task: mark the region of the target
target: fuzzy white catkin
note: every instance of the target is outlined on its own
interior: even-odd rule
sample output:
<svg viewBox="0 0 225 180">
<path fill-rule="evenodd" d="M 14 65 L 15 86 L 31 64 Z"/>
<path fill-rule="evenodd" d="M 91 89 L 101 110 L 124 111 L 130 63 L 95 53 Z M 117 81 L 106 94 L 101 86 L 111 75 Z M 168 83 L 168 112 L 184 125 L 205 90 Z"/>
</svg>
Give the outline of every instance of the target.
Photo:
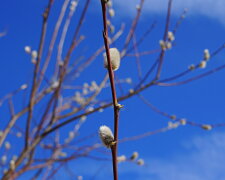
<svg viewBox="0 0 225 180">
<path fill-rule="evenodd" d="M 209 60 L 210 58 L 210 54 L 208 49 L 205 49 L 204 52 L 204 60 Z"/>
<path fill-rule="evenodd" d="M 117 48 L 110 48 L 109 50 L 111 63 L 112 67 L 112 70 L 115 71 L 119 69 L 120 65 L 120 53 Z M 107 68 L 108 68 L 108 63 L 106 53 L 103 54 L 104 60 L 104 67 Z"/>
<path fill-rule="evenodd" d="M 102 126 L 100 126 L 99 131 L 99 136 L 102 141 L 103 145 L 104 145 L 108 148 L 109 148 L 113 145 L 114 139 L 114 137 L 110 128 L 104 125 Z"/>
<path fill-rule="evenodd" d="M 24 49 L 26 53 L 30 54 L 31 52 L 31 47 L 29 46 L 25 46 Z"/>
<path fill-rule="evenodd" d="M 111 8 L 110 7 L 109 12 L 110 17 L 114 17 L 115 16 L 115 12 L 114 9 Z"/>
<path fill-rule="evenodd" d="M 126 156 L 124 155 L 119 156 L 117 158 L 117 162 L 122 162 L 126 161 Z"/>
</svg>

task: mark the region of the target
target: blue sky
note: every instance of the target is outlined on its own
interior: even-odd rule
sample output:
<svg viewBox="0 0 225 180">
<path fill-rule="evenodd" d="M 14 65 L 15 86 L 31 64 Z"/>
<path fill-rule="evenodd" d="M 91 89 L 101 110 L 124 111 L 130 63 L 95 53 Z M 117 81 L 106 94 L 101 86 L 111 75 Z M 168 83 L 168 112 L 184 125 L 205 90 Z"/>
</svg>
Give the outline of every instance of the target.
<svg viewBox="0 0 225 180">
<path fill-rule="evenodd" d="M 150 179 L 159 180 L 203 180 L 225 179 L 225 170 L 224 166 L 225 138 L 224 127 L 213 129 L 209 132 L 197 127 L 186 125 L 173 130 L 143 138 L 137 141 L 126 142 L 119 145 L 119 155 L 125 155 L 129 157 L 134 151 L 139 151 L 139 156 L 145 160 L 146 166 L 138 166 L 134 163 L 124 162 L 119 165 L 119 173 L 122 180 L 146 180 Z M 176 46 L 166 53 L 165 64 L 162 74 L 162 78 L 170 77 L 187 69 L 190 64 L 197 64 L 202 59 L 204 48 L 212 52 L 224 44 L 225 19 L 225 0 L 174 0 L 172 11 L 172 18 L 170 30 L 172 30 L 183 9 L 187 8 L 188 12 L 176 35 Z M 32 66 L 30 58 L 24 51 L 24 47 L 29 44 L 34 50 L 38 47 L 41 24 L 41 14 L 48 1 L 11 0 L 13 1 L 0 1 L 0 32 L 6 32 L 6 36 L 0 37 L 0 80 L 1 84 L 0 97 L 18 88 L 23 84 L 31 82 Z M 225 117 L 225 94 L 225 69 L 212 75 L 182 86 L 168 87 L 154 87 L 142 93 L 151 103 L 161 110 L 196 123 L 211 124 L 224 123 Z M 130 137 L 161 128 L 167 127 L 169 119 L 154 112 L 137 97 L 121 102 L 125 107 L 121 112 L 119 138 Z M 158 23 L 153 31 L 139 48 L 140 52 L 159 48 L 159 40 L 162 39 L 167 4 L 167 0 L 146 0 L 142 15 L 136 33 L 136 38 L 140 37 L 154 20 Z M 88 56 L 104 43 L 101 36 L 102 24 L 100 2 L 92 1 L 85 23 L 81 31 L 87 37 L 72 57 L 76 58 L 84 54 Z M 111 161 L 98 162 L 87 159 L 81 159 L 70 164 L 76 175 L 81 175 L 86 179 L 91 179 L 96 172 L 96 179 L 103 179 L 111 175 Z M 122 22 L 126 23 L 125 34 L 113 45 L 121 49 L 128 30 L 135 13 L 135 7 L 139 0 L 114 0 L 114 7 L 116 15 L 112 20 L 117 32 Z M 87 134 L 98 131 L 98 127 L 103 124 L 113 127 L 112 107 L 104 111 L 89 117 L 80 132 L 81 136 Z M 82 75 L 79 79 L 71 84 L 78 85 L 95 80 L 99 83 L 106 71 L 102 68 L 102 59 L 101 54 Z M 121 67 L 116 73 L 117 77 L 123 79 L 132 78 L 135 85 L 137 81 L 137 71 L 134 57 L 126 57 L 122 62 Z M 223 51 L 211 60 L 205 69 L 199 69 L 186 77 L 192 77 L 217 67 L 225 63 L 225 52 Z M 62 1 L 56 1 L 50 16 L 49 30 L 47 34 L 47 44 L 49 43 L 54 24 L 58 15 Z M 150 64 L 158 56 L 156 54 L 141 57 L 143 73 L 147 71 Z M 20 93 L 13 99 L 17 105 L 15 109 L 17 111 L 25 105 L 23 93 Z M 74 17 L 66 41 L 66 48 L 69 44 L 78 18 Z M 5 103 L 0 109 L 1 117 L 8 116 L 8 107 Z M 110 99 L 110 92 L 108 88 L 103 92 L 102 99 Z M 55 179 L 67 179 L 63 168 Z M 68 132 L 77 124 L 73 123 L 63 128 L 63 132 Z M 14 137 L 9 137 L 9 142 L 13 143 L 23 143 Z M 4 127 L 6 120 L 1 120 L 0 130 Z M 128 84 L 123 87 L 126 91 L 133 86 Z M 101 142 L 95 136 L 90 142 Z M 79 7 L 83 6 L 83 1 L 79 2 L 78 9 L 79 14 Z M 17 150 L 13 147 L 10 156 Z M 101 156 L 103 155 L 95 151 L 94 155 Z M 67 94 L 74 93 L 68 90 Z M 104 155 L 104 157 L 110 158 L 110 156 Z M 19 124 L 23 128 L 23 123 Z M 48 73 L 51 73 L 51 67 Z M 101 172 L 97 172 L 102 168 Z"/>
</svg>

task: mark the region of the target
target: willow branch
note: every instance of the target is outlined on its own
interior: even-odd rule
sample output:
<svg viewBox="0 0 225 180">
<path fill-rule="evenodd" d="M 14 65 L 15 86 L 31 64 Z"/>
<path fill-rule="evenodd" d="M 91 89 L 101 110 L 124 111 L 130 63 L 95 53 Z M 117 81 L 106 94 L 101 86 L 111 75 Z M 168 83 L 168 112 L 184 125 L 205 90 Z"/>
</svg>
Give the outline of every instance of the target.
<svg viewBox="0 0 225 180">
<path fill-rule="evenodd" d="M 106 2 L 103 0 L 101 0 L 102 11 L 103 19 L 103 25 L 104 27 L 103 36 L 106 52 L 107 59 L 108 65 L 108 71 L 111 87 L 112 96 L 114 109 L 114 141 L 116 142 L 111 148 L 112 153 L 113 169 L 114 180 L 118 180 L 118 176 L 117 161 L 117 152 L 118 144 L 117 146 L 118 136 L 118 130 L 119 114 L 120 106 L 118 105 L 116 92 L 114 78 L 114 73 L 112 69 L 112 64 L 111 64 L 109 48 L 108 37 L 107 21 L 106 12 Z"/>
</svg>

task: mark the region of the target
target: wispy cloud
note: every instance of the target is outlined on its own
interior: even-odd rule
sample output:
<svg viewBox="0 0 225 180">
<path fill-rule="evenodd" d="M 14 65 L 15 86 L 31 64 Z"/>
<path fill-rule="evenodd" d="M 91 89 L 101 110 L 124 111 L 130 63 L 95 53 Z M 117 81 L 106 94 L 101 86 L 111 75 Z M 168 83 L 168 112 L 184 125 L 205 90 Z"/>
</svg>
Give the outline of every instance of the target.
<svg viewBox="0 0 225 180">
<path fill-rule="evenodd" d="M 136 179 L 145 180 L 149 179 L 160 180 L 173 180 L 177 179 L 182 180 L 225 180 L 225 169 L 224 165 L 225 159 L 225 133 L 217 133 L 202 137 L 197 137 L 190 141 L 184 143 L 184 148 L 182 152 L 168 159 L 151 159 L 148 161 L 149 165 L 147 169 L 143 167 L 142 169 L 138 168 L 140 172 L 138 173 L 140 177 Z M 130 173 L 128 169 L 126 173 Z"/>
<path fill-rule="evenodd" d="M 221 21 L 224 21 L 225 15 L 225 10 L 224 12 L 225 5 L 225 1 L 223 0 L 173 0 L 173 14 L 179 14 L 185 8 L 189 9 L 188 10 L 189 14 L 194 15 L 204 15 L 213 18 L 215 18 Z M 160 14 L 165 13 L 167 8 L 168 0 L 145 0 L 144 13 L 147 14 L 151 13 L 152 14 Z M 139 0 L 113 0 L 115 5 L 119 6 L 119 7 L 124 9 L 128 14 L 135 12 L 135 6 L 141 1 Z"/>
<path fill-rule="evenodd" d="M 159 158 L 154 159 L 145 157 L 146 165 L 141 167 L 131 163 L 123 163 L 119 164 L 119 170 L 121 179 L 128 180 L 126 179 L 139 180 L 147 180 L 151 179 L 158 180 L 225 180 L 225 169 L 224 165 L 225 159 L 225 133 L 215 132 L 215 133 L 203 136 L 194 137 L 193 139 L 184 141 L 181 149 L 180 149 L 168 158 L 158 159 Z M 112 175 L 112 168 L 110 162 L 103 162 L 99 164 L 95 161 L 91 161 L 88 159 L 83 159 L 79 165 L 72 165 L 74 171 L 84 176 L 84 179 L 95 179 L 102 180 Z"/>
</svg>

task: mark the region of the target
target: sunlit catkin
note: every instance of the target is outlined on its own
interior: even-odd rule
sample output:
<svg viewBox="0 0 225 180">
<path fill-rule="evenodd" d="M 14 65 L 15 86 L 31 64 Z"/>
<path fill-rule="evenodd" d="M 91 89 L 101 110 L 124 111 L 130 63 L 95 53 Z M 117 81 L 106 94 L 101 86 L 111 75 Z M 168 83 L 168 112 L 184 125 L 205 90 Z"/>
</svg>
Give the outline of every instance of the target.
<svg viewBox="0 0 225 180">
<path fill-rule="evenodd" d="M 120 53 L 117 48 L 110 48 L 109 51 L 110 55 L 110 59 L 112 67 L 112 70 L 115 71 L 119 69 L 120 65 Z M 103 54 L 104 60 L 104 67 L 107 68 L 108 68 L 108 63 L 106 53 Z"/>
<path fill-rule="evenodd" d="M 107 146 L 105 147 L 109 148 L 114 145 L 114 137 L 110 128 L 104 125 L 100 127 L 99 130 L 99 136 L 104 146 Z"/>
</svg>

